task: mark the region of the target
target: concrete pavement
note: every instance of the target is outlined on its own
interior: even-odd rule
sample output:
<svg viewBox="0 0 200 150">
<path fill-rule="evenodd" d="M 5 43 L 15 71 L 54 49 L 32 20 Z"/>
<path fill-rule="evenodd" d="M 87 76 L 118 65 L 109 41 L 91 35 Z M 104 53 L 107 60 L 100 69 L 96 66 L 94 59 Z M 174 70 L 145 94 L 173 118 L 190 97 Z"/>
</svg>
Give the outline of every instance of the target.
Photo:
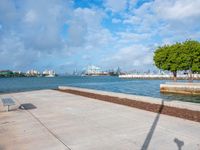
<svg viewBox="0 0 200 150">
<path fill-rule="evenodd" d="M 88 98 L 52 90 L 39 90 L 41 91 L 36 91 L 8 94 L 0 95 L 0 97 L 13 97 L 19 105 L 22 104 L 31 104 L 37 108 L 26 110 L 21 110 L 19 109 L 7 112 L 0 112 L 0 150 L 18 150 L 16 149 L 25 150 L 42 150 L 46 149 L 59 150 L 65 149 L 80 150 L 136 150 L 145 149 L 154 150 L 158 149 L 167 150 L 175 150 L 179 149 L 186 150 L 200 150 L 200 123 L 164 115 L 154 113 L 134 108 Z M 0 107 L 1 111 L 4 108 Z"/>
</svg>

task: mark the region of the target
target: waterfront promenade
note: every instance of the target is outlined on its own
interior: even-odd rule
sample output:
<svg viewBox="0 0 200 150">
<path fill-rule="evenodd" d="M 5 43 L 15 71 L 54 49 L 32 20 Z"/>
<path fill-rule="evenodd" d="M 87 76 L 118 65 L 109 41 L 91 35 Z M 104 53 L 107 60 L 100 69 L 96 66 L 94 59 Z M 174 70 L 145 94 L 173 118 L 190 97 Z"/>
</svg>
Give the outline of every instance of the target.
<svg viewBox="0 0 200 150">
<path fill-rule="evenodd" d="M 17 105 L 11 107 L 12 111 L 6 112 L 0 101 L 0 150 L 15 150 L 17 149 L 24 150 L 40 149 L 57 150 L 67 149 L 76 150 L 146 150 L 144 149 L 153 150 L 157 149 L 168 150 L 176 150 L 180 149 L 185 150 L 200 150 L 200 123 L 193 121 L 165 115 L 158 113 L 143 110 L 132 107 L 102 101 L 95 99 L 62 92 L 54 90 L 40 90 L 38 91 L 14 93 L 0 95 L 1 98 L 6 97 L 11 97 L 16 101 Z M 132 96 L 124 94 L 116 94 L 114 93 L 89 90 L 90 91 L 108 95 L 112 95 L 117 97 L 124 96 L 135 98 L 152 103 L 161 103 L 158 99 L 153 99 L 145 97 L 136 96 Z M 197 104 L 174 102 L 167 105 L 176 106 L 183 108 L 186 107 L 193 110 L 199 110 L 200 106 Z M 28 110 L 17 109 L 21 104 Z"/>
</svg>

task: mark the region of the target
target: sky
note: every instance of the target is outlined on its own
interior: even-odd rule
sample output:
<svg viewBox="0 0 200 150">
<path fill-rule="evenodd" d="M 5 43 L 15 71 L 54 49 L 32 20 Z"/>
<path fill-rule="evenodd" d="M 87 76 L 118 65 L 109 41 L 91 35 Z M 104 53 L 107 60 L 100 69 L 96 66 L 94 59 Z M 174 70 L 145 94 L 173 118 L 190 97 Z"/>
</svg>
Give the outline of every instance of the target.
<svg viewBox="0 0 200 150">
<path fill-rule="evenodd" d="M 100 67 L 105 70 L 108 69 L 114 69 L 118 67 L 125 71 L 154 69 L 153 60 L 153 53 L 156 48 L 165 44 L 171 44 L 184 41 L 188 39 L 196 40 L 200 41 L 200 0 L 0 0 L 0 71 L 5 69 L 26 71 L 32 69 L 42 71 L 46 69 L 52 69 L 59 73 L 72 72 L 75 68 L 81 71 L 89 65 L 95 65 Z"/>
</svg>

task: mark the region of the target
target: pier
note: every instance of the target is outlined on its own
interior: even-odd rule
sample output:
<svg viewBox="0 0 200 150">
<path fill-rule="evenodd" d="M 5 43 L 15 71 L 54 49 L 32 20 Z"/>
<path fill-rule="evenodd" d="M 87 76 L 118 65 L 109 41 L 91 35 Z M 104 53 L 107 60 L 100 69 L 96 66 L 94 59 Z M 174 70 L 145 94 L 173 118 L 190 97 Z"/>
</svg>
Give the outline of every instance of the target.
<svg viewBox="0 0 200 150">
<path fill-rule="evenodd" d="M 183 94 L 196 95 L 200 95 L 200 83 L 193 83 L 177 82 L 168 82 L 165 84 L 161 84 L 160 87 L 160 91 L 164 93 L 172 93 Z"/>
<path fill-rule="evenodd" d="M 58 88 L 63 91 L 53 90 L 43 90 L 15 93 L 4 94 L 0 95 L 0 98 L 10 97 L 16 102 L 16 106 L 11 106 L 8 113 L 0 101 L 0 149 L 5 150 L 25 149 L 32 150 L 41 150 L 45 149 L 52 150 L 93 150 L 99 149 L 112 150 L 131 149 L 140 150 L 169 149 L 170 144 L 170 150 L 176 150 L 181 148 L 186 149 L 200 149 L 200 125 L 198 120 L 191 121 L 191 120 L 163 114 L 166 107 L 175 107 L 193 112 L 199 113 L 200 108 L 199 104 L 179 102 L 177 101 L 169 102 L 159 99 L 141 96 L 93 90 L 68 87 L 60 87 Z M 160 106 L 157 112 L 134 107 L 132 107 L 116 103 L 123 98 L 135 101 L 139 101 L 151 104 L 156 104 Z M 115 97 L 118 101 L 115 103 L 103 100 L 98 97 L 81 96 L 80 92 L 98 94 L 109 100 L 106 96 Z M 70 93 L 70 91 L 79 91 L 79 95 Z"/>
</svg>

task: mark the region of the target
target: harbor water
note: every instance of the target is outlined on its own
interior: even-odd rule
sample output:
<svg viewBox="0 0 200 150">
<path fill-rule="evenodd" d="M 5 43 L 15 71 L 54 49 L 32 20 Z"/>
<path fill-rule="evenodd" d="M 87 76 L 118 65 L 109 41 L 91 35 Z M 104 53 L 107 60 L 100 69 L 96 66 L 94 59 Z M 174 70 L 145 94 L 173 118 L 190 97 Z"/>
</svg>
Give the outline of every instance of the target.
<svg viewBox="0 0 200 150">
<path fill-rule="evenodd" d="M 107 76 L 95 76 L 97 77 L 91 76 L 67 76 L 65 77 L 56 77 L 52 78 L 38 77 L 31 77 L 9 78 L 0 78 L 0 93 L 4 93 L 17 92 L 34 90 L 47 89 L 55 89 L 59 86 L 70 86 L 86 88 L 99 90 L 115 92 L 131 94 L 145 96 L 160 98 L 167 100 L 173 100 L 188 101 L 193 102 L 200 103 L 200 96 L 178 95 L 180 94 L 164 94 L 160 93 L 160 84 L 170 81 L 168 80 L 157 80 L 135 79 L 121 79 L 117 77 Z M 194 82 L 198 82 L 200 81 L 196 81 Z"/>
</svg>

